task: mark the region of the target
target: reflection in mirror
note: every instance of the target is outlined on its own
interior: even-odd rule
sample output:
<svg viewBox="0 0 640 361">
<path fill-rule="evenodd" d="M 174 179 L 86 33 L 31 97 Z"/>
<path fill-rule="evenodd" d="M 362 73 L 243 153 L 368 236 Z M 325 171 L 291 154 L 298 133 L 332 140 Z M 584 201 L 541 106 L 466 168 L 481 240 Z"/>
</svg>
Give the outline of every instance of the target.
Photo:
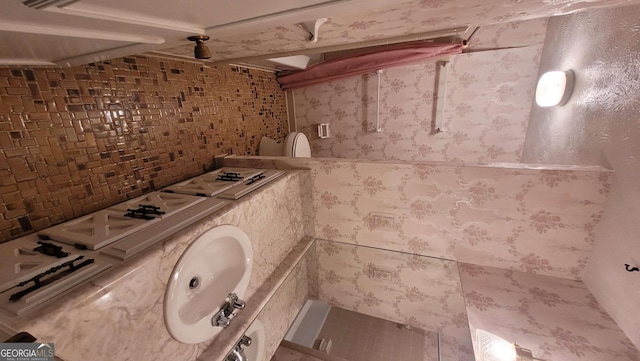
<svg viewBox="0 0 640 361">
<path fill-rule="evenodd" d="M 290 328 L 272 360 L 280 361 L 299 360 L 354 361 L 401 360 L 474 360 L 473 350 L 456 261 L 445 260 L 317 239 L 315 247 L 305 255 L 310 301 L 306 302 Z"/>
</svg>

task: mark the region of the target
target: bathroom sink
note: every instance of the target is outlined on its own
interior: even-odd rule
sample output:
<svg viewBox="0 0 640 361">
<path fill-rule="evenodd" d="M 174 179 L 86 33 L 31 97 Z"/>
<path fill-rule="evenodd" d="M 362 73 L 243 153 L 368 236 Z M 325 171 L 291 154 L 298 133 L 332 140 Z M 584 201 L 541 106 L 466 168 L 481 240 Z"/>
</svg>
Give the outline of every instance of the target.
<svg viewBox="0 0 640 361">
<path fill-rule="evenodd" d="M 171 275 L 165 292 L 164 303 L 164 318 L 167 329 L 173 338 L 180 342 L 193 344 L 205 341 L 217 335 L 224 327 L 212 326 L 212 319 L 225 303 L 229 294 L 234 293 L 240 298 L 244 297 L 250 278 L 253 259 L 251 244 L 247 235 L 237 227 L 223 224 L 204 233 L 191 244 L 182 255 L 176 264 Z"/>
<path fill-rule="evenodd" d="M 244 348 L 244 353 L 247 360 L 252 361 L 262 361 L 263 356 L 265 347 L 265 330 L 263 325 L 257 318 L 251 325 L 246 332 L 245 335 L 252 339 L 252 343 Z"/>
</svg>

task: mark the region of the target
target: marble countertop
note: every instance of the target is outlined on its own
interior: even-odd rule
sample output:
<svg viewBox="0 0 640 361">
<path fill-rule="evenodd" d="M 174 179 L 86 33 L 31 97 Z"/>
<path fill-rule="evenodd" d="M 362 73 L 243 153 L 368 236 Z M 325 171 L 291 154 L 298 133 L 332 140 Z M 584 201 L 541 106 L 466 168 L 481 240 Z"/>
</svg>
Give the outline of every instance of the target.
<svg viewBox="0 0 640 361">
<path fill-rule="evenodd" d="M 57 301 L 20 319 L 10 319 L 4 318 L 0 321 L 16 330 L 29 332 L 44 342 L 55 342 L 56 353 L 68 361 L 83 360 L 136 360 L 140 359 L 195 360 L 209 348 L 213 340 L 193 345 L 180 343 L 172 339 L 165 327 L 163 319 L 163 298 L 167 282 L 175 264 L 186 248 L 203 233 L 217 225 L 230 224 L 241 228 L 251 239 L 254 255 L 253 271 L 245 298 L 248 310 L 259 306 L 262 301 L 252 302 L 260 295 L 270 294 L 263 287 L 265 283 L 292 250 L 296 249 L 304 235 L 303 207 L 304 189 L 301 185 L 305 171 L 292 171 L 279 179 L 167 238 L 144 253 L 60 297 Z M 140 340 L 145 340 L 145 347 L 140 347 Z M 238 323 L 237 335 L 243 331 Z M 267 284 L 276 285 L 276 281 L 271 280 Z"/>
</svg>

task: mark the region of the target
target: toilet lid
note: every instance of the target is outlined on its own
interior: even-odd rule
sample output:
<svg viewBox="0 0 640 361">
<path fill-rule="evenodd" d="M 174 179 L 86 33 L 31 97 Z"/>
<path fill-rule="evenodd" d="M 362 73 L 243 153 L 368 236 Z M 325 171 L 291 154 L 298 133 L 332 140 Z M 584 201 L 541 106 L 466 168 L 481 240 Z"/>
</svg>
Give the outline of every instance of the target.
<svg viewBox="0 0 640 361">
<path fill-rule="evenodd" d="M 285 148 L 287 153 L 286 155 L 290 157 L 311 157 L 311 151 L 309 142 L 307 137 L 302 133 L 292 133 L 287 137 L 286 142 Z"/>
</svg>

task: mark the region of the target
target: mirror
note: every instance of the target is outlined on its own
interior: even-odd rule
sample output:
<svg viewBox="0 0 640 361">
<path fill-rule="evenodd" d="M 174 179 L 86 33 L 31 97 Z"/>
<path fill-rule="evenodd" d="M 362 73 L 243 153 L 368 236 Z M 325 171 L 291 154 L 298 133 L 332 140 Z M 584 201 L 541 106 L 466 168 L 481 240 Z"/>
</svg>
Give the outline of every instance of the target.
<svg viewBox="0 0 640 361">
<path fill-rule="evenodd" d="M 395 359 L 439 361 L 474 360 L 473 350 L 456 261 L 452 261 L 317 239 L 256 319 L 267 330 L 262 359 L 273 354 L 272 360 L 283 361 L 304 359 L 333 361 L 338 360 L 353 361 L 366 360 L 370 361 Z"/>
</svg>

